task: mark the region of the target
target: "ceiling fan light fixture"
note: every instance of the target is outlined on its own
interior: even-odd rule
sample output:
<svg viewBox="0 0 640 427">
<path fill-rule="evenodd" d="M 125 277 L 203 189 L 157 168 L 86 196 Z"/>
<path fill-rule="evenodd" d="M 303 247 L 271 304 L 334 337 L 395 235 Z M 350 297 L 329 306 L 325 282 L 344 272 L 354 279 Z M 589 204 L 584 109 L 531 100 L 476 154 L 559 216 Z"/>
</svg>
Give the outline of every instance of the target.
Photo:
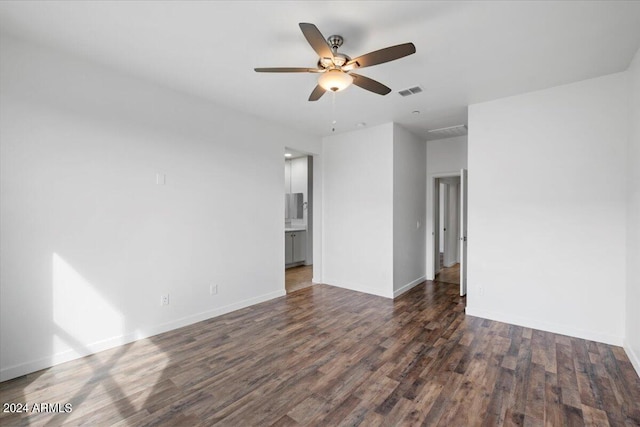
<svg viewBox="0 0 640 427">
<path fill-rule="evenodd" d="M 353 83 L 353 77 L 346 73 L 340 70 L 334 69 L 333 70 L 329 70 L 324 73 L 319 77 L 318 82 L 319 85 L 326 90 L 336 92 L 341 91 L 345 89 Z"/>
<path fill-rule="evenodd" d="M 326 39 L 315 25 L 310 23 L 298 23 L 301 31 L 309 44 L 319 57 L 317 68 L 287 67 L 253 68 L 256 72 L 273 73 L 321 73 L 318 83 L 309 96 L 308 101 L 318 101 L 327 91 L 336 92 L 341 91 L 353 84 L 367 91 L 381 95 L 386 95 L 391 92 L 390 88 L 375 80 L 355 73 L 348 74 L 353 70 L 393 61 L 415 53 L 416 49 L 414 43 L 405 43 L 370 52 L 353 59 L 343 53 L 337 53 L 338 48 L 343 44 L 343 38 L 337 34 Z"/>
</svg>

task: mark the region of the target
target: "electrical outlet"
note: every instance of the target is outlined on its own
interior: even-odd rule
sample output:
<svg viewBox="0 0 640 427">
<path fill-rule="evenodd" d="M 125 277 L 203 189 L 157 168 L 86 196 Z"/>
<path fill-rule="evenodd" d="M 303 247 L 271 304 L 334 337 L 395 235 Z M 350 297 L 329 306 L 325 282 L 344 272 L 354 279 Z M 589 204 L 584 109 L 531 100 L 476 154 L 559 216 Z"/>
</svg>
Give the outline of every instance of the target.
<svg viewBox="0 0 640 427">
<path fill-rule="evenodd" d="M 478 290 L 478 292 L 480 296 L 484 296 L 484 289 L 483 287 L 479 287 Z"/>
<path fill-rule="evenodd" d="M 160 302 L 161 306 L 168 306 L 169 304 L 169 294 L 163 294 L 165 295 L 161 295 L 161 299 Z"/>
<path fill-rule="evenodd" d="M 213 284 L 211 285 L 210 286 L 210 294 L 212 295 L 216 295 L 218 292 L 218 286 Z"/>
</svg>

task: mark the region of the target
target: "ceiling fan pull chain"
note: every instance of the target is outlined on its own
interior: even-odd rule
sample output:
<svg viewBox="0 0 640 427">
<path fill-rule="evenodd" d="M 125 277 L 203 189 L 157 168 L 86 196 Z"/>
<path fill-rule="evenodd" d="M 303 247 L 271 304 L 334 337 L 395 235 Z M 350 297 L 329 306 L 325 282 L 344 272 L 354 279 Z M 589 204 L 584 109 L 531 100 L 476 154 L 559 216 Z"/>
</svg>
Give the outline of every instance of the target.
<svg viewBox="0 0 640 427">
<path fill-rule="evenodd" d="M 336 117 L 335 111 L 335 107 L 336 91 L 332 92 L 332 132 L 335 132 L 335 127 L 336 121 L 335 117 Z"/>
</svg>

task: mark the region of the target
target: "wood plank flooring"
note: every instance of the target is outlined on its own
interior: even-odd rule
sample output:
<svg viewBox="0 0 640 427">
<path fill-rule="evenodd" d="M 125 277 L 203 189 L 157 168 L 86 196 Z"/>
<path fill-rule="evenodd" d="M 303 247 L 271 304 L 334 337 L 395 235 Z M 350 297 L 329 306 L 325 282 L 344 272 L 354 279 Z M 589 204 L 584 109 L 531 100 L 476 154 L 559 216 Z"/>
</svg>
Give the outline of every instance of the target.
<svg viewBox="0 0 640 427">
<path fill-rule="evenodd" d="M 303 265 L 286 269 L 285 270 L 285 287 L 287 294 L 313 285 L 312 281 L 313 269 L 313 265 Z"/>
<path fill-rule="evenodd" d="M 71 362 L 0 384 L 0 401 L 18 403 L 72 403 L 72 413 L 32 413 L 19 415 L 0 412 L 0 425 L 21 425 L 246 426 L 256 425 L 391 426 L 396 425 L 455 426 L 627 426 L 640 425 L 640 380 L 621 348 L 464 315 L 465 299 L 458 296 L 458 286 L 428 281 L 394 301 L 324 285 L 316 285 L 252 307 Z"/>
<path fill-rule="evenodd" d="M 460 284 L 460 265 L 461 264 L 457 263 L 450 267 L 443 267 L 440 271 L 436 276 L 436 280 L 443 283 Z"/>
</svg>

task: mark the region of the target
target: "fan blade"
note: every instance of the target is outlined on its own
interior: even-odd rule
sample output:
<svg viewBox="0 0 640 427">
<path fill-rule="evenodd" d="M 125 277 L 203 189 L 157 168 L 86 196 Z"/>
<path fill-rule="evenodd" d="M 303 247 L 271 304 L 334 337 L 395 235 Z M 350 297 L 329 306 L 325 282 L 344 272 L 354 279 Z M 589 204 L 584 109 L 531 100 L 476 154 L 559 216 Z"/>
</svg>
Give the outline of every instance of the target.
<svg viewBox="0 0 640 427">
<path fill-rule="evenodd" d="M 353 84 L 354 84 L 364 89 L 381 95 L 385 95 L 391 92 L 391 89 L 383 84 L 377 81 L 364 76 L 353 73 L 348 74 L 353 77 Z"/>
<path fill-rule="evenodd" d="M 299 26 L 305 37 L 311 46 L 321 58 L 329 58 L 333 59 L 333 53 L 328 43 L 325 38 L 322 34 L 314 24 L 306 23 L 299 23 Z"/>
<path fill-rule="evenodd" d="M 398 59 L 412 54 L 416 52 L 415 46 L 411 43 L 407 43 L 403 44 L 397 45 L 374 51 L 351 60 L 341 68 L 345 71 L 348 71 L 355 68 L 361 68 L 376 65 Z"/>
<path fill-rule="evenodd" d="M 316 101 L 322 97 L 326 90 L 319 85 L 317 85 L 314 89 L 309 97 L 308 101 Z"/>
<path fill-rule="evenodd" d="M 259 72 L 285 73 L 295 73 L 299 72 L 318 73 L 325 71 L 321 69 L 310 68 L 294 67 L 274 67 L 272 68 L 254 68 L 254 71 Z"/>
</svg>

